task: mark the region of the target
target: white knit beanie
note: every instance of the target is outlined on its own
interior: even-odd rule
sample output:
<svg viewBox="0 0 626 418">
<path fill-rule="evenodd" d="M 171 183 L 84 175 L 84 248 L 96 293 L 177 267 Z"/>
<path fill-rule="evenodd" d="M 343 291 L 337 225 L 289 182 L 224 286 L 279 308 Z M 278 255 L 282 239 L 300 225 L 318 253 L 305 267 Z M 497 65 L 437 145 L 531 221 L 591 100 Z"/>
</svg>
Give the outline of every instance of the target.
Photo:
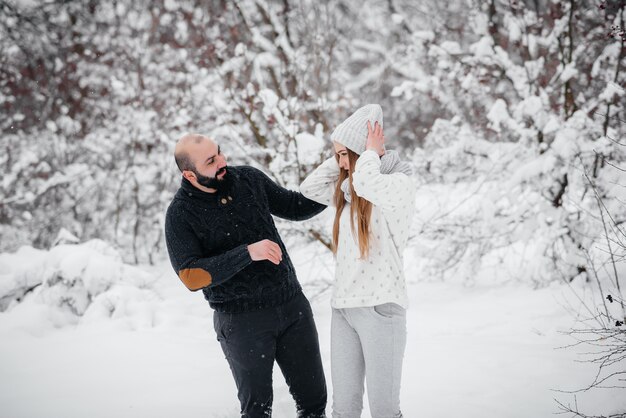
<svg viewBox="0 0 626 418">
<path fill-rule="evenodd" d="M 373 129 L 376 121 L 383 128 L 383 113 L 380 104 L 368 104 L 355 111 L 352 115 L 339 125 L 335 129 L 331 135 L 331 140 L 341 144 L 359 155 L 365 151 L 368 131 L 367 130 L 367 121 L 369 120 Z"/>
</svg>

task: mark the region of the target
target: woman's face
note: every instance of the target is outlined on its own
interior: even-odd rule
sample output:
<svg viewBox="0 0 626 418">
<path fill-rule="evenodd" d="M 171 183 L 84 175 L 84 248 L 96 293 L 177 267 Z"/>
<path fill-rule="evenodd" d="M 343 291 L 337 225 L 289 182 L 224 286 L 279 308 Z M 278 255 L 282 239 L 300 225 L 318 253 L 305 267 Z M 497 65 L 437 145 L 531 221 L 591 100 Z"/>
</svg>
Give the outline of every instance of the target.
<svg viewBox="0 0 626 418">
<path fill-rule="evenodd" d="M 350 165 L 348 157 L 348 152 L 345 146 L 342 145 L 336 142 L 333 142 L 335 152 L 337 156 L 338 162 L 339 167 L 344 170 L 349 170 Z"/>
</svg>

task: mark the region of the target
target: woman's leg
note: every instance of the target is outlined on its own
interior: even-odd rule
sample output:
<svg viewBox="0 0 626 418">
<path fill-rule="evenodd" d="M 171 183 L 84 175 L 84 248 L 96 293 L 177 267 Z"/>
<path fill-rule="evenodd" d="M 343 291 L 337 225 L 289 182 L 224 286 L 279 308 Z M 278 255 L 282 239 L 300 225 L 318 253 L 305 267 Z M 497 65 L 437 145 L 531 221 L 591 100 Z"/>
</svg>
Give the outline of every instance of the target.
<svg viewBox="0 0 626 418">
<path fill-rule="evenodd" d="M 372 418 L 402 418 L 400 407 L 400 389 L 403 359 L 406 342 L 406 310 L 393 302 L 373 307 L 363 308 L 361 314 L 369 317 L 360 321 L 357 330 L 361 338 L 365 363 L 367 390 Z"/>
<path fill-rule="evenodd" d="M 358 335 L 349 321 L 350 309 L 332 309 L 331 330 L 331 370 L 333 390 L 333 418 L 360 418 L 363 406 L 363 400 L 365 367 L 361 345 Z"/>
</svg>

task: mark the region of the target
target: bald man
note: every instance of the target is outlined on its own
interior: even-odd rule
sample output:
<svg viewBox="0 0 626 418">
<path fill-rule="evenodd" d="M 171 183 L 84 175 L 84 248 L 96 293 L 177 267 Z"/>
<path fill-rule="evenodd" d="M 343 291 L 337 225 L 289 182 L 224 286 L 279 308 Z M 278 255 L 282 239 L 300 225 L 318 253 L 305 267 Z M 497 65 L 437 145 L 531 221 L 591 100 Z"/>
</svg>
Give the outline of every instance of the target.
<svg viewBox="0 0 626 418">
<path fill-rule="evenodd" d="M 305 220 L 321 212 L 325 207 L 296 192 L 282 188 L 260 171 L 248 166 L 229 167 L 218 144 L 203 135 L 189 134 L 179 139 L 175 149 L 175 161 L 182 174 L 182 182 L 167 211 L 165 227 L 167 246 L 172 265 L 183 284 L 191 291 L 202 290 L 205 298 L 214 310 L 213 318 L 215 331 L 236 382 L 242 417 L 270 417 L 273 396 L 272 373 L 274 361 L 279 365 L 295 401 L 298 417 L 324 417 L 327 397 L 325 379 L 319 350 L 318 337 L 309 302 L 303 294 L 293 266 L 273 221 L 272 215 L 291 220 Z"/>
</svg>

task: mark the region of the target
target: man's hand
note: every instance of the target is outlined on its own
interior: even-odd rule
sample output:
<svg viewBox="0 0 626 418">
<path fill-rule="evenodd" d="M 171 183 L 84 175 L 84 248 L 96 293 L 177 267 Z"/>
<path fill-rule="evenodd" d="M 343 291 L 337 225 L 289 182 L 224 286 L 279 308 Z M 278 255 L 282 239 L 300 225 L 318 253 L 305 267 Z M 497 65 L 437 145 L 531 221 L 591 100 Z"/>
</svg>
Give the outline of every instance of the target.
<svg viewBox="0 0 626 418">
<path fill-rule="evenodd" d="M 368 119 L 367 126 L 368 130 L 368 134 L 366 144 L 366 150 L 374 150 L 380 156 L 384 156 L 385 152 L 384 144 L 385 140 L 382 127 L 376 121 L 373 129 L 370 122 Z"/>
<path fill-rule="evenodd" d="M 271 240 L 266 239 L 249 245 L 247 248 L 253 261 L 268 260 L 277 265 L 282 261 L 282 252 L 279 245 Z"/>
</svg>

